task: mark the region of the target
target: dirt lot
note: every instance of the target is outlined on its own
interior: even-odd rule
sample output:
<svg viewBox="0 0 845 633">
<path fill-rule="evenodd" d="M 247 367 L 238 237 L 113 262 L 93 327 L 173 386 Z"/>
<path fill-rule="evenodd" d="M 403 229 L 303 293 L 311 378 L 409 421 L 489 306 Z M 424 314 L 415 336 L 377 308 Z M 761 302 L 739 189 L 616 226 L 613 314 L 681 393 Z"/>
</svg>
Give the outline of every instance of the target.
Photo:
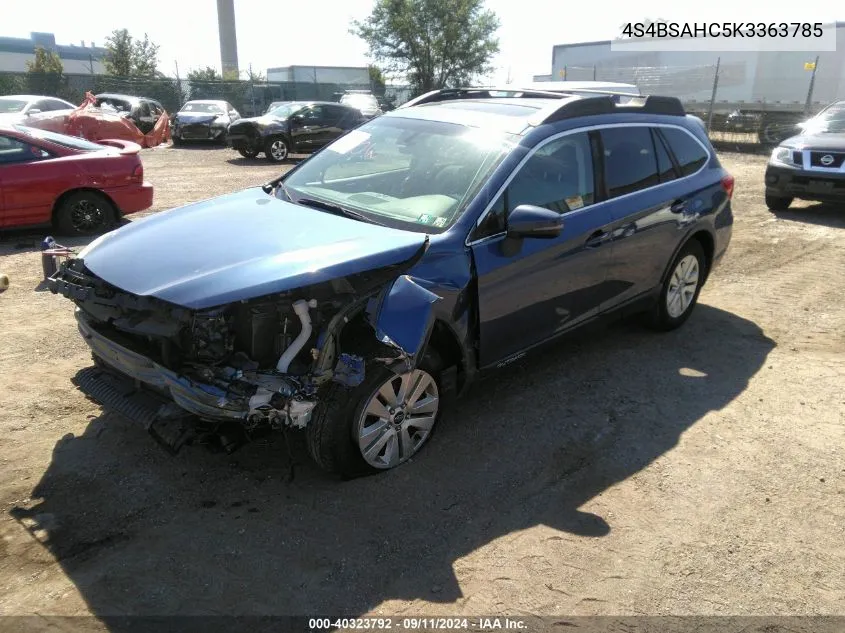
<svg viewBox="0 0 845 633">
<path fill-rule="evenodd" d="M 38 289 L 41 273 L 36 236 L 13 235 L 0 242 L 0 270 L 11 277 L 11 288 L 0 297 L 0 370 L 5 388 L 0 393 L 0 614 L 413 614 L 845 614 L 845 210 L 812 205 L 773 217 L 761 204 L 764 158 L 725 153 L 722 160 L 737 178 L 734 240 L 725 262 L 713 276 L 693 317 L 681 331 L 659 336 L 628 323 L 588 334 L 509 367 L 454 406 L 428 447 L 413 463 L 379 477 L 340 483 L 312 467 L 301 443 L 294 442 L 295 477 L 289 482 L 289 458 L 283 440 L 253 444 L 230 457 L 194 448 L 169 457 L 140 428 L 84 399 L 70 381 L 91 360 L 75 329 L 70 302 Z M 157 186 L 155 211 L 263 182 L 279 171 L 262 160 L 246 161 L 227 149 L 161 149 L 145 152 L 146 176 Z"/>
</svg>

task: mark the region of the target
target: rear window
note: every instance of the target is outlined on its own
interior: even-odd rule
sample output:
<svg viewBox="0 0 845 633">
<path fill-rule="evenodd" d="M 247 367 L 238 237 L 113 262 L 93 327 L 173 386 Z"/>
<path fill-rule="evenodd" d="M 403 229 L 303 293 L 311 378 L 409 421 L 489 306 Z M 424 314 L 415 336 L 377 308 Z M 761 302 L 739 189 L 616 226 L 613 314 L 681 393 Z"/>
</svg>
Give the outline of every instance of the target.
<svg viewBox="0 0 845 633">
<path fill-rule="evenodd" d="M 708 159 L 708 154 L 701 145 L 691 135 L 684 131 L 676 128 L 661 128 L 660 132 L 666 139 L 673 154 L 675 155 L 683 176 L 694 174 L 705 165 Z"/>
<path fill-rule="evenodd" d="M 104 146 L 76 137 L 59 134 L 40 129 L 17 125 L 14 125 L 15 129 L 26 134 L 34 139 L 47 141 L 61 146 L 84 151 L 96 151 L 103 150 Z"/>
</svg>

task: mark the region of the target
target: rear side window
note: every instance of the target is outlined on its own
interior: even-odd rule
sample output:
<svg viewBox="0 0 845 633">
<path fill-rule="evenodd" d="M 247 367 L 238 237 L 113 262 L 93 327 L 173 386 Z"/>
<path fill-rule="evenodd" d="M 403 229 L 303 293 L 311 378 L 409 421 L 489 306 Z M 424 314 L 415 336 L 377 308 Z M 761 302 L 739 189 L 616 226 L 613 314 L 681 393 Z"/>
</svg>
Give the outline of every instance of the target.
<svg viewBox="0 0 845 633">
<path fill-rule="evenodd" d="M 661 128 L 660 132 L 667 140 L 670 148 L 678 163 L 683 176 L 694 174 L 705 165 L 708 159 L 708 154 L 704 149 L 691 135 L 684 131 L 676 128 Z"/>
<path fill-rule="evenodd" d="M 604 151 L 605 179 L 609 198 L 614 198 L 641 190 L 660 183 L 654 145 L 649 127 L 623 127 L 600 130 Z"/>
<path fill-rule="evenodd" d="M 652 129 L 652 133 L 658 167 L 659 179 L 661 183 L 668 182 L 677 178 L 677 174 L 671 158 L 666 146 L 666 142 L 662 138 L 656 129 Z"/>
</svg>

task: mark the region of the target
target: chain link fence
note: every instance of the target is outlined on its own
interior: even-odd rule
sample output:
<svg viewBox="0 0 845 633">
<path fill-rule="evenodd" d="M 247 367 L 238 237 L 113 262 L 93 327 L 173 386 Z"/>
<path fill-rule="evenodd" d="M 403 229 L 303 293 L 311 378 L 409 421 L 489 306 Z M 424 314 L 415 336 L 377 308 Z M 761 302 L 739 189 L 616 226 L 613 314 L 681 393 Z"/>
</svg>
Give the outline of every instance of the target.
<svg viewBox="0 0 845 633">
<path fill-rule="evenodd" d="M 635 84 L 642 94 L 653 94 L 679 97 L 688 112 L 701 118 L 707 126 L 712 142 L 742 149 L 765 149 L 798 132 L 796 124 L 815 114 L 838 96 L 838 86 L 815 82 L 815 67 L 797 78 L 784 73 L 779 76 L 767 76 L 765 81 L 751 82 L 744 63 L 720 64 L 713 65 L 660 67 L 566 66 L 550 77 L 552 81 L 601 81 Z"/>
<path fill-rule="evenodd" d="M 406 86 L 387 86 L 382 96 L 376 84 L 347 84 L 304 82 L 261 82 L 245 80 L 233 81 L 220 80 L 206 81 L 167 77 L 149 78 L 83 74 L 22 73 L 0 72 L 0 95 L 21 94 L 32 94 L 58 97 L 76 104 L 81 103 L 87 90 L 95 94 L 106 93 L 116 93 L 149 98 L 159 100 L 168 112 L 174 113 L 189 99 L 219 99 L 228 101 L 244 116 L 253 116 L 263 114 L 271 103 L 278 101 L 307 100 L 336 101 L 345 90 L 369 90 L 382 97 L 385 102 L 395 107 L 410 99 L 410 89 Z"/>
<path fill-rule="evenodd" d="M 815 69 L 802 75 L 769 73 L 765 82 L 751 87 L 745 64 L 719 64 L 714 65 L 657 67 L 565 66 L 550 78 L 554 81 L 603 81 L 635 84 L 643 94 L 656 94 L 680 97 L 687 111 L 704 119 L 713 141 L 741 149 L 765 148 L 777 143 L 796 132 L 796 124 L 819 111 L 826 103 L 835 99 L 840 86 L 827 80 L 815 82 Z M 376 84 L 344 84 L 301 81 L 293 82 L 223 81 L 202 81 L 179 78 L 145 78 L 82 74 L 0 73 L 0 95 L 25 93 L 59 97 L 80 104 L 86 91 L 97 93 L 109 92 L 148 97 L 160 101 L 169 112 L 176 112 L 185 101 L 193 99 L 221 99 L 231 102 L 243 116 L 261 115 L 273 101 L 300 100 L 338 101 L 344 90 L 370 90 L 379 96 Z M 397 107 L 412 97 L 409 86 L 387 86 L 382 96 L 382 102 Z"/>
</svg>

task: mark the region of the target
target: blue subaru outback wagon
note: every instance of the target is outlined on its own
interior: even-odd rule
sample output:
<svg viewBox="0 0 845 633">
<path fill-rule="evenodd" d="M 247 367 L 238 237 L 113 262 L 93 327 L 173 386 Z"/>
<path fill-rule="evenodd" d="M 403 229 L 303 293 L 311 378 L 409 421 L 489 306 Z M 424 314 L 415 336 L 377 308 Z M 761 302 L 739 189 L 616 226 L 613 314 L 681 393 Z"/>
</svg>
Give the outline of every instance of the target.
<svg viewBox="0 0 845 633">
<path fill-rule="evenodd" d="M 77 376 L 79 386 L 105 405 L 136 419 L 173 451 L 199 435 L 217 438 L 230 450 L 259 432 L 303 428 L 312 457 L 324 468 L 348 477 L 388 469 L 404 463 L 429 440 L 449 391 L 458 394 L 480 373 L 512 362 L 538 346 L 612 311 L 642 312 L 653 327 L 666 331 L 681 326 L 692 313 L 702 286 L 726 250 L 731 236 L 733 179 L 720 164 L 699 119 L 686 115 L 678 99 L 654 96 L 620 99 L 617 95 L 466 88 L 431 92 L 346 134 L 271 183 L 146 217 L 102 236 L 61 267 L 49 282 L 52 291 L 73 299 L 80 332 L 92 350 L 96 365 Z M 128 393 L 123 383 L 142 387 Z"/>
</svg>

